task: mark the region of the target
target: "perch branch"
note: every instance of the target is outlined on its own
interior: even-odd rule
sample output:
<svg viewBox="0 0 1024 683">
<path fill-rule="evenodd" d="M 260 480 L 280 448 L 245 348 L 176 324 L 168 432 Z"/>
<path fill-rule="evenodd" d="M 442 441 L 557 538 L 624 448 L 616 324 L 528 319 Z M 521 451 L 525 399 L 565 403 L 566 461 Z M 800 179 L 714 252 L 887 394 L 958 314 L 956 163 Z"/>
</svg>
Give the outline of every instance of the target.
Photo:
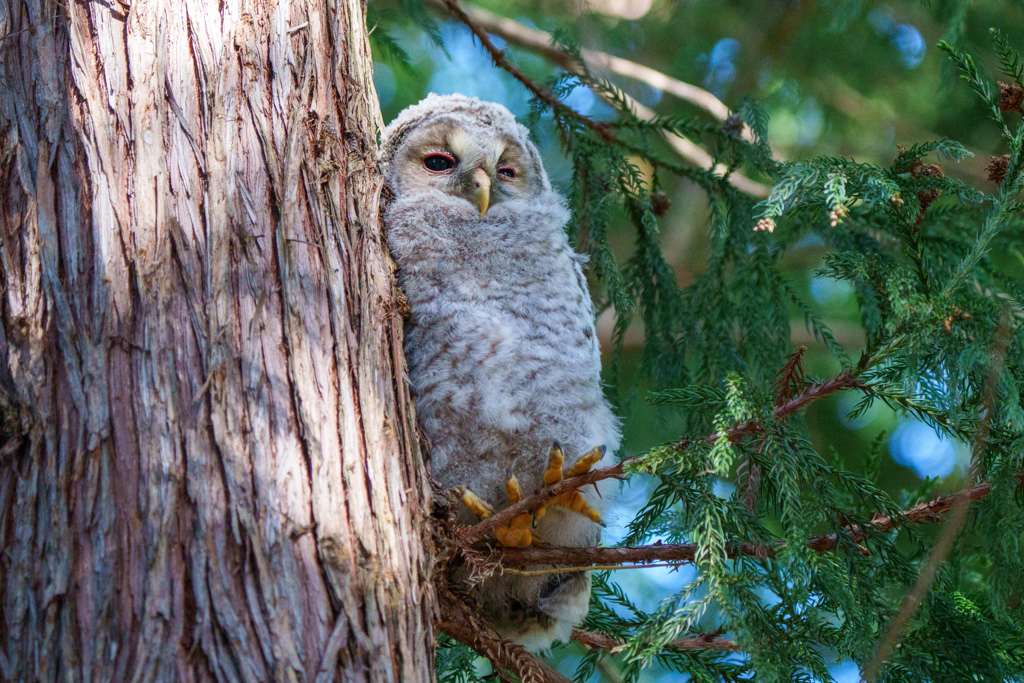
<svg viewBox="0 0 1024 683">
<path fill-rule="evenodd" d="M 711 633 L 701 633 L 672 641 L 666 646 L 678 649 L 711 649 L 735 652 L 739 650 L 730 639 L 718 637 Z M 624 644 L 623 642 L 605 635 L 578 629 L 573 629 L 571 638 L 589 648 L 609 650 L 613 652 Z"/>
<path fill-rule="evenodd" d="M 557 565 L 561 571 L 590 571 L 597 565 L 634 565 L 641 568 L 652 562 L 669 562 L 681 564 L 693 563 L 698 545 L 691 543 L 684 544 L 659 544 L 631 547 L 549 547 L 503 548 L 500 557 L 501 566 L 515 567 L 541 565 Z M 754 544 L 731 545 L 727 550 L 727 557 L 734 557 L 737 553 L 754 555 L 756 552 Z"/>
<path fill-rule="evenodd" d="M 523 681 L 538 683 L 569 683 L 566 678 L 546 667 L 522 647 L 503 639 L 478 619 L 467 606 L 442 585 L 438 590 L 440 605 L 439 629 L 488 658 L 497 668 L 512 671 Z M 633 563 L 640 566 L 653 561 L 693 562 L 697 549 L 695 544 L 657 544 L 632 548 L 505 548 L 502 563 L 511 565 L 564 564 L 584 570 L 596 563 L 607 564 Z M 863 541 L 868 529 L 881 532 L 889 531 L 907 523 L 927 523 L 940 521 L 944 512 L 983 498 L 990 493 L 990 485 L 986 482 L 912 507 L 896 515 L 877 518 L 868 525 L 849 527 L 848 536 L 855 542 Z M 669 646 L 681 649 L 706 649 L 737 651 L 736 645 L 730 640 L 707 633 L 674 640 Z M 585 646 L 613 651 L 623 644 L 619 641 L 601 634 L 575 629 L 571 637 Z M 729 548 L 728 557 L 734 557 L 739 553 L 762 557 L 772 555 L 786 544 L 780 541 L 771 547 L 749 543 L 736 544 Z M 825 553 L 838 545 L 838 535 L 832 534 L 808 538 L 808 548 Z M 1024 473 L 1017 473 L 1018 486 L 1024 486 Z"/>
<path fill-rule="evenodd" d="M 555 496 L 610 478 L 623 478 L 627 466 L 643 462 L 641 457 L 626 459 L 615 465 L 591 471 L 576 477 L 567 478 L 526 498 L 515 504 L 509 506 L 471 527 L 462 527 L 459 532 L 462 541 L 469 544 L 481 538 L 498 525 L 505 524 L 518 515 L 533 511 L 546 504 Z M 773 415 L 776 420 L 783 420 L 815 400 L 840 390 L 863 386 L 850 370 L 844 370 L 831 380 L 811 385 L 800 394 L 790 399 L 775 409 Z M 732 442 L 757 432 L 763 427 L 757 420 L 734 426 L 723 434 Z M 721 436 L 716 433 L 703 438 L 704 443 L 715 443 Z M 687 439 L 676 444 L 675 448 L 681 451 L 689 448 L 691 444 Z"/>
<path fill-rule="evenodd" d="M 650 562 L 665 562 L 690 563 L 695 559 L 697 544 L 654 544 L 646 546 L 611 548 L 594 547 L 570 548 L 563 547 L 551 548 L 530 547 L 526 548 L 504 548 L 499 559 L 502 566 L 517 567 L 540 565 L 558 565 L 568 571 L 578 567 L 581 571 L 590 569 L 594 565 L 610 565 L 633 564 L 641 567 Z M 896 515 L 877 518 L 867 525 L 852 525 L 844 535 L 857 544 L 865 539 L 868 531 L 887 532 L 906 524 L 934 523 L 942 520 L 942 515 L 959 504 L 980 500 L 990 493 L 990 483 L 985 482 L 920 504 Z M 730 544 L 726 556 L 733 558 L 740 554 L 761 557 L 774 556 L 786 543 L 780 541 L 770 546 L 748 543 Z M 810 537 L 806 545 L 814 551 L 823 552 L 835 549 L 840 541 L 837 533 Z M 1024 486 L 1024 473 L 1018 473 L 1018 486 Z"/>
</svg>

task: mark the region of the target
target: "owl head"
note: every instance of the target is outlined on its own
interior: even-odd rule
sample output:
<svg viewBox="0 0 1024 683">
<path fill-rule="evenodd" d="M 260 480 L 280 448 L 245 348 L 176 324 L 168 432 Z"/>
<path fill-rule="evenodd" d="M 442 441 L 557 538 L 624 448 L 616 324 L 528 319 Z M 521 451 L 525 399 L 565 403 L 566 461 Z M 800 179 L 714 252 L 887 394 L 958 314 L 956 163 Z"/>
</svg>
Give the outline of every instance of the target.
<svg viewBox="0 0 1024 683">
<path fill-rule="evenodd" d="M 501 105 L 461 95 L 431 95 L 404 110 L 382 133 L 381 158 L 386 178 L 395 197 L 403 199 L 433 190 L 464 199 L 484 214 L 493 206 L 515 199 L 526 199 L 551 189 L 537 149 L 530 141 L 528 130 L 516 122 L 511 112 Z"/>
</svg>

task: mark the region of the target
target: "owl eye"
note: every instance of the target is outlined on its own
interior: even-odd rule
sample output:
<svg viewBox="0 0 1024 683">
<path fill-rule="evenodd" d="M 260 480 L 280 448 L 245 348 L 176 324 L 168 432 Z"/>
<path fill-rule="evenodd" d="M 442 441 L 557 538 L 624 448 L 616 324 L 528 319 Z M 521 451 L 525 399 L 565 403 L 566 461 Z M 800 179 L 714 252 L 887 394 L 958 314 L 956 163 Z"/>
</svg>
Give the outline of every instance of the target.
<svg viewBox="0 0 1024 683">
<path fill-rule="evenodd" d="M 435 173 L 441 173 L 452 169 L 456 163 L 455 159 L 450 155 L 442 153 L 435 153 L 424 157 L 423 162 L 424 167 L 430 172 Z"/>
<path fill-rule="evenodd" d="M 498 175 L 508 179 L 514 179 L 516 176 L 516 172 L 514 168 L 506 166 L 507 167 L 500 167 L 497 171 Z"/>
</svg>

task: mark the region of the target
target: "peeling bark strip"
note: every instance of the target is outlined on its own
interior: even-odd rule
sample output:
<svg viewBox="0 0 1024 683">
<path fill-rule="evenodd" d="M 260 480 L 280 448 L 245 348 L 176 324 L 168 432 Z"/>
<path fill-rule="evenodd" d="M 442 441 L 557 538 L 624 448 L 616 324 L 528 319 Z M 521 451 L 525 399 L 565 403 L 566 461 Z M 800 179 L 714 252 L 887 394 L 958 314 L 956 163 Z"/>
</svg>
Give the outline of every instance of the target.
<svg viewBox="0 0 1024 683">
<path fill-rule="evenodd" d="M 361 2 L 350 0 L 77 2 L 0 0 L 0 404 L 7 405 L 0 465 L 0 680 L 164 681 L 429 681 L 432 676 L 435 608 L 422 536 L 430 493 L 416 444 L 392 291 L 392 268 L 377 225 L 376 127 L 379 123 Z"/>
</svg>

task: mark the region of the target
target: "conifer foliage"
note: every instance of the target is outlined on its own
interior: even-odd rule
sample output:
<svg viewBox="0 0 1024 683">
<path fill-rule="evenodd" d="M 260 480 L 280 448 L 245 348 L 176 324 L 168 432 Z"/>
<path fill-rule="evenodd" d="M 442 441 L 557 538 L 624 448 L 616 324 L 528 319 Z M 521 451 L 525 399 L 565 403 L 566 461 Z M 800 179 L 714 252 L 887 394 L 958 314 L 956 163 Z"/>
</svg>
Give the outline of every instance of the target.
<svg viewBox="0 0 1024 683">
<path fill-rule="evenodd" d="M 1024 407 L 1024 285 L 1019 278 L 1024 240 L 1024 69 L 1019 53 L 995 30 L 991 38 L 1003 75 L 991 80 L 964 51 L 940 43 L 963 82 L 986 106 L 989 118 L 976 123 L 997 128 L 1009 152 L 988 167 L 994 185 L 975 187 L 947 176 L 945 169 L 971 153 L 948 138 L 898 148 L 886 167 L 831 155 L 780 163 L 768 145 L 768 114 L 754 100 L 742 100 L 724 123 L 708 123 L 696 117 L 641 118 L 617 87 L 588 71 L 577 48 L 561 35 L 556 46 L 579 66 L 547 83 L 527 83 L 534 96 L 529 126 L 550 115 L 573 167 L 570 237 L 587 254 L 603 306 L 615 308 L 617 345 L 637 319 L 643 323 L 642 368 L 655 388 L 648 400 L 677 410 L 686 427 L 677 439 L 590 478 L 652 474 L 658 482 L 619 549 L 493 551 L 485 535 L 448 531 L 438 572 L 476 562 L 484 573 L 535 566 L 596 567 L 590 616 L 575 637 L 585 648 L 575 681 L 599 680 L 609 659 L 624 681 L 643 681 L 648 667 L 677 671 L 701 681 L 829 681 L 835 661 L 855 661 L 866 681 L 1024 681 Z M 878 482 L 880 442 L 856 469 L 811 443 L 802 414 L 808 404 L 842 390 L 859 396 L 852 418 L 882 403 L 970 446 L 969 488 L 936 497 L 934 480 L 894 498 Z M 809 234 L 824 242 L 826 253 L 819 274 L 850 283 L 856 295 L 865 342 L 861 348 L 843 347 L 779 266 L 782 257 Z M 659 220 L 668 202 L 661 182 L 672 175 L 689 179 L 706 193 L 710 227 L 703 273 L 682 287 L 662 252 Z M 653 562 L 695 565 L 696 577 L 667 592 L 653 612 L 632 603 L 610 569 Z M 440 636 L 437 674 L 440 681 L 483 681 L 473 651 L 454 633 Z M 830 355 L 836 372 L 816 378 L 805 368 L 804 349 L 792 344 L 791 312 L 796 311 Z M 617 110 L 611 122 L 589 120 L 562 103 L 566 95 L 582 82 Z M 666 134 L 694 140 L 713 154 L 712 171 L 679 160 L 665 141 Z M 618 263 L 609 242 L 610 224 L 624 214 L 636 233 L 631 257 Z M 535 668 L 506 660 L 491 662 L 499 680 L 562 680 Z M 760 201 L 729 181 L 737 172 L 767 182 L 772 192 Z M 445 0 L 436 9 L 474 27 L 455 1 Z M 499 66 L 513 68 L 475 27 Z M 431 26 L 431 17 L 418 11 L 414 18 Z M 724 496 L 719 482 L 735 485 Z"/>
</svg>

